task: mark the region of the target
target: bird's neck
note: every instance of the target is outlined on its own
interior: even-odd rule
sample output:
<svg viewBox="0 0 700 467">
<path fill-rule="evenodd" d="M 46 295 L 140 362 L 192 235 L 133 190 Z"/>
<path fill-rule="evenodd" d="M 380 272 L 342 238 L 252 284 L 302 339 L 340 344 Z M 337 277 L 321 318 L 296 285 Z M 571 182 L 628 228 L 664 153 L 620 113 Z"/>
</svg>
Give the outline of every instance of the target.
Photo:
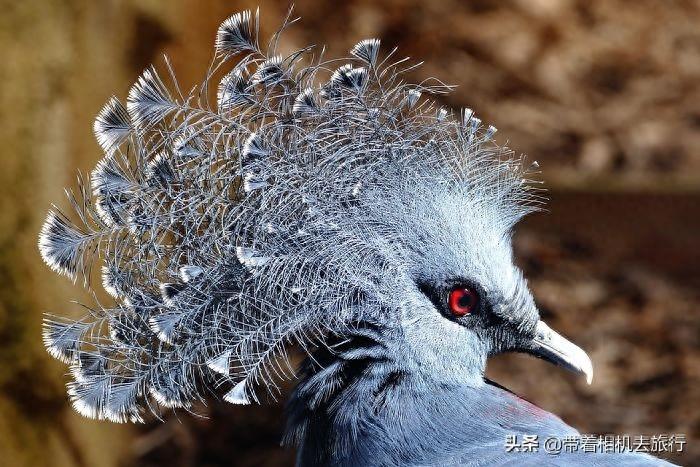
<svg viewBox="0 0 700 467">
<path fill-rule="evenodd" d="M 507 434 L 524 431 L 537 432 L 542 426 L 550 430 L 566 426 L 559 419 L 499 387 L 485 382 L 481 373 L 470 380 L 447 381 L 434 378 L 397 357 L 402 354 L 381 339 L 372 328 L 361 328 L 356 335 L 344 339 L 333 347 L 320 349 L 304 363 L 302 379 L 290 398 L 285 443 L 298 447 L 298 465 L 398 465 L 421 464 L 421 458 L 427 462 L 436 454 L 461 449 L 476 433 L 489 433 L 491 443 L 503 443 Z M 489 420 L 499 420 L 498 426 L 491 426 Z"/>
<path fill-rule="evenodd" d="M 380 458 L 401 459 L 403 449 L 407 453 L 414 450 L 423 430 L 434 428 L 435 414 L 445 410 L 458 410 L 459 406 L 450 408 L 455 398 L 451 395 L 460 388 L 456 384 L 431 380 L 413 365 L 407 365 L 401 352 L 372 327 L 362 327 L 333 346 L 320 349 L 305 361 L 300 382 L 290 398 L 285 443 L 297 446 L 299 465 L 381 465 Z M 401 440 L 387 437 L 386 427 L 395 425 L 402 432 Z M 484 384 L 479 376 L 477 384 Z"/>
</svg>

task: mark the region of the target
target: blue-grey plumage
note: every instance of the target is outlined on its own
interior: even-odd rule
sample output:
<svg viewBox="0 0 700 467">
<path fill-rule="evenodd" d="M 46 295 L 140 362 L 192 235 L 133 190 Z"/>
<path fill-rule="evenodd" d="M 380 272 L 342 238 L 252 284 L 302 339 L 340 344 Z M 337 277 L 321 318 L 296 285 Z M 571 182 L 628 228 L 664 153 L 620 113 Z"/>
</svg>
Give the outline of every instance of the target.
<svg viewBox="0 0 700 467">
<path fill-rule="evenodd" d="M 621 452 L 605 454 L 604 446 L 600 445 L 593 450 L 562 451 L 557 454 L 546 454 L 543 444 L 546 438 L 557 437 L 563 443 L 580 434 L 556 416 L 538 407 L 479 375 L 469 382 L 437 381 L 431 372 L 407 362 L 397 344 L 382 340 L 383 331 L 362 329 L 354 338 L 344 338 L 342 343 L 331 351 L 320 351 L 304 363 L 304 378 L 297 388 L 288 405 L 287 443 L 298 445 L 297 466 L 308 466 L 602 466 L 616 465 L 623 466 L 672 465 L 643 453 Z M 540 444 L 537 452 L 508 452 L 505 444 L 509 435 L 521 438 L 525 435 L 537 435 Z"/>
<path fill-rule="evenodd" d="M 75 409 L 85 416 L 118 422 L 143 421 L 145 413 L 182 408 L 193 411 L 205 395 L 227 386 L 223 399 L 234 404 L 254 404 L 261 389 L 276 393 L 278 379 L 292 376 L 286 353 L 293 343 L 310 355 L 290 404 L 286 442 L 298 446 L 300 465 L 441 465 L 654 463 L 652 458 L 623 453 L 615 456 L 563 455 L 557 459 L 538 455 L 506 456 L 503 445 L 508 434 L 571 435 L 577 432 L 552 415 L 483 380 L 487 357 L 506 351 L 527 352 L 592 378 L 592 364 L 585 352 L 543 323 L 523 275 L 512 261 L 511 235 L 516 223 L 544 202 L 531 174 L 538 169 L 492 141 L 496 128 L 482 125 L 470 109 L 456 115 L 435 106 L 428 96 L 452 89 L 436 80 L 415 85 L 404 83 L 405 62 L 380 53 L 380 41 L 368 38 L 353 47 L 345 64 L 325 60 L 309 47 L 283 57 L 277 53 L 278 33 L 264 52 L 258 40 L 258 15 L 244 11 L 224 21 L 217 34 L 215 58 L 202 86 L 183 94 L 168 63 L 169 84 L 151 66 L 131 88 L 125 106 L 113 97 L 99 114 L 93 128 L 105 155 L 91 174 L 91 192 L 83 186 L 71 199 L 77 222 L 53 208 L 38 239 L 41 253 L 50 268 L 88 286 L 91 266 L 101 265 L 103 287 L 115 302 L 93 307 L 84 319 L 72 321 L 53 318 L 45 322 L 44 341 L 50 353 L 72 367 L 68 391 Z M 207 98 L 214 77 L 224 72 L 214 105 Z"/>
</svg>

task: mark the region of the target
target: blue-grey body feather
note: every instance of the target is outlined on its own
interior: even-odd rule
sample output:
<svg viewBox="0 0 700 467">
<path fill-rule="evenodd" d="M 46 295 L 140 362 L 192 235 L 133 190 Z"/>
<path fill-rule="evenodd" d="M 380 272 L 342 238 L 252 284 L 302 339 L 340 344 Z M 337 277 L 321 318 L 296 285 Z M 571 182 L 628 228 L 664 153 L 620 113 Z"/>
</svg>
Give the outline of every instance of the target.
<svg viewBox="0 0 700 467">
<path fill-rule="evenodd" d="M 592 452 L 562 450 L 557 454 L 547 454 L 542 443 L 549 437 L 557 437 L 563 441 L 580 433 L 556 416 L 536 406 L 494 383 L 483 378 L 457 384 L 438 381 L 419 369 L 407 370 L 411 366 L 391 344 L 367 338 L 364 329 L 361 338 L 351 340 L 330 352 L 319 352 L 305 362 L 302 382 L 298 385 L 288 405 L 287 443 L 298 445 L 297 465 L 302 466 L 617 466 L 673 465 L 643 453 L 625 452 L 606 453 L 601 444 Z M 537 452 L 507 452 L 505 443 L 510 435 L 522 439 L 522 435 L 536 435 L 540 444 Z M 348 359 L 345 349 L 365 348 L 364 358 Z"/>
</svg>

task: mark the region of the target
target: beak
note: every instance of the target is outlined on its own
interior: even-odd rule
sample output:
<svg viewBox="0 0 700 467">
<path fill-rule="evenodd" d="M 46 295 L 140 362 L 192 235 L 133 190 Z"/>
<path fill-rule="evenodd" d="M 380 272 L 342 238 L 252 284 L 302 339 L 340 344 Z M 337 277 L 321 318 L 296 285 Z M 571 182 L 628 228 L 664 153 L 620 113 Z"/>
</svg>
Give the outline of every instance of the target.
<svg viewBox="0 0 700 467">
<path fill-rule="evenodd" d="M 528 351 L 535 356 L 572 371 L 578 373 L 585 375 L 587 383 L 591 384 L 593 376 L 593 369 L 591 360 L 584 350 L 574 344 L 550 328 L 547 324 L 540 320 L 536 325 L 535 336 Z"/>
</svg>

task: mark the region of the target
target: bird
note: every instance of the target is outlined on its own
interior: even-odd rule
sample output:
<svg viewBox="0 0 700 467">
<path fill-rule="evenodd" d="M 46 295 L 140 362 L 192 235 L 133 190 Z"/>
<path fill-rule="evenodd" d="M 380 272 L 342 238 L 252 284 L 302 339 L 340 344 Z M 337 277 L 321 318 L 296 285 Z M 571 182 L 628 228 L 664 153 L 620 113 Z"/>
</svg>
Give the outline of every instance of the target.
<svg viewBox="0 0 700 467">
<path fill-rule="evenodd" d="M 289 14 L 265 47 L 261 45 L 259 11 L 245 10 L 226 19 L 217 31 L 213 57 L 202 84 L 183 92 L 167 56 L 162 70 L 149 66 L 129 90 L 125 104 L 113 96 L 96 116 L 93 132 L 104 155 L 88 178 L 79 174 L 76 188 L 68 190 L 69 212 L 53 205 L 39 234 L 38 251 L 51 270 L 83 285 L 94 297 L 79 320 L 48 314 L 43 323 L 43 341 L 49 353 L 69 366 L 68 396 L 75 410 L 86 417 L 120 423 L 143 422 L 175 410 L 192 412 L 212 397 L 234 404 L 260 404 L 264 397 L 281 398 L 283 381 L 298 380 L 287 402 L 284 444 L 295 448 L 299 466 L 670 465 L 659 459 L 626 449 L 609 452 L 507 452 L 507 436 L 576 439 L 579 431 L 484 376 L 488 357 L 506 352 L 524 352 L 584 375 L 590 384 L 593 366 L 586 352 L 549 327 L 542 319 L 522 271 L 514 263 L 512 236 L 518 222 L 547 203 L 536 164 L 495 142 L 496 127 L 484 124 L 470 109 L 455 111 L 438 105 L 439 97 L 454 90 L 435 77 L 413 85 L 405 76 L 418 65 L 383 49 L 378 38 L 357 42 L 345 59 L 326 59 L 325 49 L 309 46 L 283 56 L 278 50 L 283 33 L 299 19 Z M 298 369 L 292 363 L 294 351 L 305 357 Z"/>
</svg>

